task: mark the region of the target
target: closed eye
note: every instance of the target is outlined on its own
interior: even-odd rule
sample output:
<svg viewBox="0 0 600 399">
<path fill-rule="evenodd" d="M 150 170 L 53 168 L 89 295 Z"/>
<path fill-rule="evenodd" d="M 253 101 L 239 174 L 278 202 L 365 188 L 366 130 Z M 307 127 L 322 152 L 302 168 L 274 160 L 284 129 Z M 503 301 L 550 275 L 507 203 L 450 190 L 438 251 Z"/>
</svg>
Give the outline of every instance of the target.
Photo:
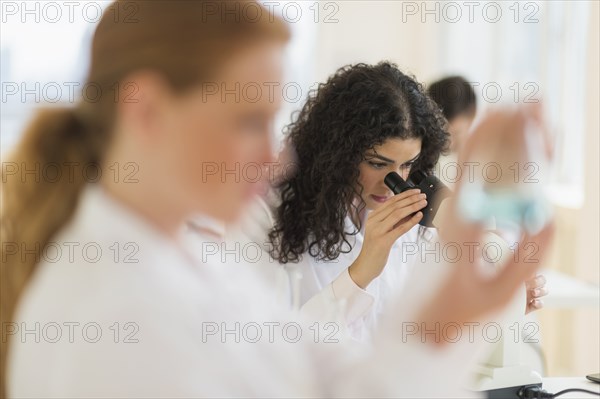
<svg viewBox="0 0 600 399">
<path fill-rule="evenodd" d="M 387 163 L 377 162 L 372 161 L 368 161 L 368 164 L 372 166 L 373 168 L 377 169 L 381 169 L 387 166 Z"/>
</svg>

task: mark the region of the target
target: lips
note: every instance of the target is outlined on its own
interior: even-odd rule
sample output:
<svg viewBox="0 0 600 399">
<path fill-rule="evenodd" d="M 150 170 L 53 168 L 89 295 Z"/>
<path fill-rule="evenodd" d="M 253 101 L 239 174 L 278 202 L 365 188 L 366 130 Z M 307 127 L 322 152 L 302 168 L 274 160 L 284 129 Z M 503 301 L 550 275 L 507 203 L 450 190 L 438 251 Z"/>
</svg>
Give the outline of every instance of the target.
<svg viewBox="0 0 600 399">
<path fill-rule="evenodd" d="M 389 197 L 387 196 L 383 196 L 371 195 L 371 198 L 375 201 L 379 203 L 382 203 L 386 201 Z"/>
</svg>

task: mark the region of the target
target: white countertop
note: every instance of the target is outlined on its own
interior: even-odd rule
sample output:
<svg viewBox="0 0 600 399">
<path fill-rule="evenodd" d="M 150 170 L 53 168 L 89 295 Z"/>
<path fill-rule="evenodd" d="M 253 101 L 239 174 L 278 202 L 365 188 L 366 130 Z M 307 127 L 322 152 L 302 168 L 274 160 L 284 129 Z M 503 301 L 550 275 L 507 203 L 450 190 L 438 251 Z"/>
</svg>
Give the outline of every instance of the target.
<svg viewBox="0 0 600 399">
<path fill-rule="evenodd" d="M 545 276 L 547 280 L 547 286 L 549 293 L 547 297 L 543 298 L 545 308 L 563 308 L 600 307 L 600 287 L 573 277 L 564 273 L 552 270 L 542 270 L 538 273 Z"/>
</svg>

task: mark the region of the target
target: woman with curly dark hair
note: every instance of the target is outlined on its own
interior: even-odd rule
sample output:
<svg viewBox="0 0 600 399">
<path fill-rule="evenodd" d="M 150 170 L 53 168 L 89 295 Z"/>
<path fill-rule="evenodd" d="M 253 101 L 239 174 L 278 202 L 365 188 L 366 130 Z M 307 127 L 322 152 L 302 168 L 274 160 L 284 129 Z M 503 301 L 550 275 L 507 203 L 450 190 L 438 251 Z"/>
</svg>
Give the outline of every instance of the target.
<svg viewBox="0 0 600 399">
<path fill-rule="evenodd" d="M 368 308 L 389 290 L 396 291 L 409 270 L 410 259 L 405 255 L 407 243 L 416 244 L 426 231 L 417 225 L 423 215 L 419 210 L 426 206 L 425 195 L 414 189 L 394 197 L 384 183 L 385 175 L 394 170 L 406 179 L 410 171 L 416 169 L 431 173 L 441 154 L 449 146 L 449 135 L 446 130 L 446 121 L 436 104 L 427 96 L 421 84 L 402 72 L 393 63 L 383 62 L 376 65 L 357 64 L 341 68 L 312 94 L 294 121 L 286 130 L 287 140 L 296 153 L 296 171 L 277 185 L 278 203 L 274 213 L 274 225 L 269 235 L 273 257 L 283 264 L 298 263 L 303 275 L 300 300 L 303 304 L 333 282 L 333 295 L 345 301 L 349 307 L 346 311 L 361 316 L 350 319 L 348 323 L 357 325 L 356 335 L 363 335 L 360 329 L 376 316 Z M 373 282 L 386 269 L 386 274 Z"/>
<path fill-rule="evenodd" d="M 282 171 L 294 171 L 280 178 L 265 202 L 260 198 L 249 211 L 250 216 L 238 227 L 226 229 L 226 239 L 245 248 L 261 246 L 265 252 L 249 260 L 275 289 L 273 293 L 276 301 L 286 302 L 306 313 L 314 320 L 336 320 L 355 338 L 363 340 L 369 336 L 388 299 L 403 290 L 414 262 L 432 260 L 427 253 L 429 241 L 434 241 L 435 231 L 418 225 L 427 202 L 425 196 L 417 190 L 410 190 L 394 196 L 384 183 L 385 174 L 395 171 L 405 178 L 414 169 L 431 174 L 441 154 L 448 148 L 450 137 L 446 129 L 446 122 L 439 108 L 426 94 L 421 84 L 399 70 L 394 64 L 383 62 L 376 65 L 359 64 L 343 67 L 313 92 L 293 123 L 286 128 L 287 149 L 295 152 L 291 166 L 281 161 Z M 193 221 L 193 230 L 205 228 L 205 221 Z M 259 262 L 267 252 L 277 261 Z"/>
<path fill-rule="evenodd" d="M 276 258 L 282 262 L 297 261 L 304 252 L 323 260 L 334 260 L 348 248 L 347 237 L 358 232 L 362 223 L 359 219 L 353 219 L 357 223 L 355 232 L 347 232 L 343 222 L 348 215 L 355 218 L 364 211 L 378 207 L 393 194 L 383 183 L 384 176 L 392 170 L 406 177 L 411 170 L 418 169 L 428 172 L 432 171 L 440 155 L 449 146 L 449 135 L 445 129 L 446 121 L 436 105 L 426 94 L 422 86 L 391 63 L 384 62 L 374 66 L 359 64 L 341 68 L 309 98 L 294 122 L 286 128 L 286 134 L 297 155 L 297 172 L 280 183 L 281 203 L 277 211 L 277 224 L 271 235 L 276 246 Z"/>
</svg>

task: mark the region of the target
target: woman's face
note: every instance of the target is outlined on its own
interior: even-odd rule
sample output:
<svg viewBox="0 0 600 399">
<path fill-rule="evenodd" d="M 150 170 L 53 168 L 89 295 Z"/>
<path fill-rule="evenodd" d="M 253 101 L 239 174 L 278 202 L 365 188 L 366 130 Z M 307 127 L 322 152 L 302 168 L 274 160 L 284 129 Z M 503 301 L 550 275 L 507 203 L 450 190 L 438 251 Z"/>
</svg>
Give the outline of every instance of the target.
<svg viewBox="0 0 600 399">
<path fill-rule="evenodd" d="M 282 46 L 278 44 L 266 44 L 245 49 L 233 58 L 221 69 L 219 78 L 213 82 L 207 82 L 183 96 L 176 96 L 163 107 L 160 119 L 153 126 L 159 138 L 153 145 L 163 167 L 154 171 L 156 183 L 172 197 L 179 209 L 184 209 L 186 213 L 201 213 L 226 222 L 235 220 L 241 213 L 245 204 L 259 191 L 268 176 L 263 167 L 272 160 L 272 124 L 280 105 L 281 87 L 276 85 L 282 78 Z"/>
<path fill-rule="evenodd" d="M 421 152 L 421 139 L 408 139 L 390 138 L 380 145 L 376 146 L 365 153 L 365 159 L 360 163 L 359 168 L 360 173 L 359 182 L 363 187 L 362 198 L 366 205 L 367 209 L 371 210 L 375 209 L 393 195 L 392 191 L 385 185 L 384 180 L 385 176 L 391 172 L 397 172 L 402 178 L 406 180 L 410 172 L 410 168 Z"/>
</svg>

